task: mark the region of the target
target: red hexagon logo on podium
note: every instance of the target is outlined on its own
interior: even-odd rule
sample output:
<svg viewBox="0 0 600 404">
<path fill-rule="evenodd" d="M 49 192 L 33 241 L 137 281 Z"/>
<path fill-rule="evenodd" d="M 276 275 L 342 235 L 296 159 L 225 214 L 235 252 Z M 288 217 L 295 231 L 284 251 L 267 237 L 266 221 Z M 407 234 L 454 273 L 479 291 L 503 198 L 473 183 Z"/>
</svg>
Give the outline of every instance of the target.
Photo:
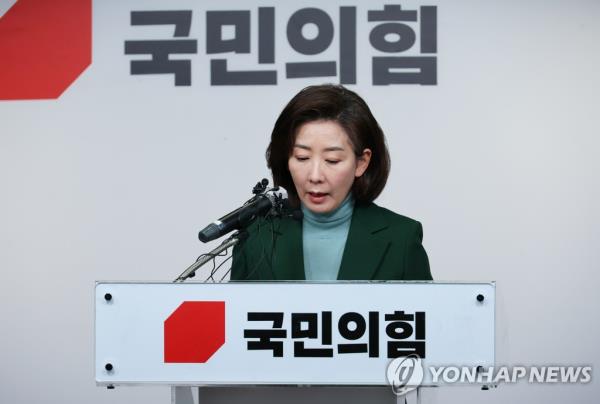
<svg viewBox="0 0 600 404">
<path fill-rule="evenodd" d="M 184 301 L 164 322 L 164 363 L 206 363 L 212 356 L 225 342 L 225 301 Z"/>
</svg>

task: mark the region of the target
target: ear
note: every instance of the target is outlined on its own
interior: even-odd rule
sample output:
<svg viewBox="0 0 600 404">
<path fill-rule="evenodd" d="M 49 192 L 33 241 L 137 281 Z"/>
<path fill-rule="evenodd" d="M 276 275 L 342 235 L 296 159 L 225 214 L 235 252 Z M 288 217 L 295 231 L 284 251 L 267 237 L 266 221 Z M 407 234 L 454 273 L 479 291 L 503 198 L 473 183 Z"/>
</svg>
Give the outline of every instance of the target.
<svg viewBox="0 0 600 404">
<path fill-rule="evenodd" d="M 364 149 L 361 155 L 357 157 L 357 164 L 355 172 L 355 177 L 359 177 L 362 176 L 367 169 L 372 155 L 372 151 L 369 149 Z"/>
</svg>

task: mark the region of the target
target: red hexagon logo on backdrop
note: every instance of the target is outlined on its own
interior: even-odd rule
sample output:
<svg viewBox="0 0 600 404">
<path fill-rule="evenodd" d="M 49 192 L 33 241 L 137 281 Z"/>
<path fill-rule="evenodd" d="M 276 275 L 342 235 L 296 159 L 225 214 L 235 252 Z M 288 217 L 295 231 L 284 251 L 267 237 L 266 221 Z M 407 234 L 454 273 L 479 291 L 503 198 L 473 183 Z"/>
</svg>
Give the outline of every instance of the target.
<svg viewBox="0 0 600 404">
<path fill-rule="evenodd" d="M 0 19 L 0 100 L 56 99 L 76 80 L 91 63 L 92 59 L 92 0 L 18 0 Z"/>
<path fill-rule="evenodd" d="M 184 301 L 164 322 L 164 363 L 205 363 L 225 342 L 225 301 Z"/>
</svg>

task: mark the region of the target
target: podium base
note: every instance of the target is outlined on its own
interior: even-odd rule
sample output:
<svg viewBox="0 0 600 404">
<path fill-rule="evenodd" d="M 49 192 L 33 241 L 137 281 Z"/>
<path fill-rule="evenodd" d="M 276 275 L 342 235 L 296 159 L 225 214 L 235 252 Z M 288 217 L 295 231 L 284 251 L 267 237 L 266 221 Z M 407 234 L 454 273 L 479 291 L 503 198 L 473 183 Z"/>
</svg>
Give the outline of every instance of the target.
<svg viewBox="0 0 600 404">
<path fill-rule="evenodd" d="M 427 404 L 436 402 L 434 392 L 435 388 L 419 388 L 401 396 L 396 396 L 388 386 L 361 387 L 351 386 L 261 386 L 241 387 L 207 387 L 177 386 L 172 388 L 172 404 L 263 404 L 284 402 L 290 404 Z M 423 393 L 427 390 L 427 394 Z"/>
</svg>

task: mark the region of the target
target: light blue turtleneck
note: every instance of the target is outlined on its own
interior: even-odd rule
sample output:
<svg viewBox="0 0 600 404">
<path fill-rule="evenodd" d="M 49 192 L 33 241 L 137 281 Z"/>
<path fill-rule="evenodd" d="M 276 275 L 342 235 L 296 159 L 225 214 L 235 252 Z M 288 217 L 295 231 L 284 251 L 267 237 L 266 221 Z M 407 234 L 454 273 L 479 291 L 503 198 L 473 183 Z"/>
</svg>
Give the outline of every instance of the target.
<svg viewBox="0 0 600 404">
<path fill-rule="evenodd" d="M 305 276 L 306 280 L 336 280 L 337 278 L 350 225 L 354 206 L 354 201 L 350 192 L 340 206 L 331 212 L 321 214 L 312 212 L 302 204 L 301 208 L 303 213 L 303 252 Z"/>
</svg>

